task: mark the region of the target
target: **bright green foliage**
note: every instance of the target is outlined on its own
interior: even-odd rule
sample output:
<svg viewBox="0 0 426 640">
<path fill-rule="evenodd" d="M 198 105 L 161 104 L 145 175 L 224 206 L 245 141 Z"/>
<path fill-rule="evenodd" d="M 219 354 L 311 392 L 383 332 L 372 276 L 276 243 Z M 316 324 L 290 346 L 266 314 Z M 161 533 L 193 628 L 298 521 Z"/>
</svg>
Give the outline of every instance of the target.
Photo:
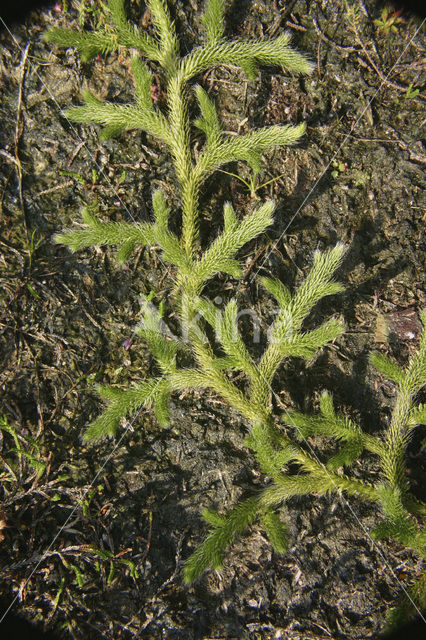
<svg viewBox="0 0 426 640">
<path fill-rule="evenodd" d="M 200 293 L 205 282 L 221 271 L 237 277 L 241 276 L 241 268 L 233 257 L 242 246 L 263 232 L 273 221 L 272 214 L 274 207 L 273 202 L 267 202 L 247 216 L 241 222 L 226 226 L 223 232 L 203 254 L 199 260 L 194 261 L 190 276 L 191 281 L 190 286 L 196 294 Z M 224 207 L 229 209 L 230 205 Z"/>
<path fill-rule="evenodd" d="M 168 304 L 182 324 L 179 338 L 167 331 L 166 315 L 145 298 L 138 333 L 151 349 L 158 375 L 126 389 L 103 386 L 98 391 L 108 406 L 84 434 L 87 441 L 114 435 L 123 418 L 152 405 L 159 425 L 167 425 L 170 419 L 169 401 L 171 394 L 188 388 L 211 390 L 240 412 L 252 427 L 245 443 L 254 451 L 262 471 L 271 481 L 262 492 L 241 502 L 224 515 L 207 510 L 203 514 L 212 531 L 185 564 L 185 580 L 190 583 L 208 568 L 221 568 L 226 548 L 250 525 L 259 519 L 276 551 L 284 553 L 287 547 L 286 528 L 274 510 L 292 496 L 336 491 L 363 497 L 381 505 L 387 521 L 376 530 L 376 535 L 392 535 L 420 552 L 424 545 L 423 533 L 413 518 L 424 509 L 410 494 L 404 473 L 404 448 L 415 425 L 426 416 L 424 407 L 414 405 L 414 396 L 425 380 L 425 337 L 419 352 L 404 371 L 382 355 L 372 355 L 372 362 L 399 385 L 394 414 L 384 437 L 372 437 L 350 420 L 336 415 L 330 394 L 322 395 L 319 417 L 295 413 L 286 414 L 287 432 L 274 420 L 270 398 L 272 381 L 284 359 L 292 357 L 310 358 L 344 331 L 343 325 L 333 318 L 310 330 L 303 329 L 305 320 L 319 299 L 342 292 L 342 286 L 332 279 L 345 254 L 342 243 L 325 252 L 317 252 L 304 282 L 293 293 L 277 279 L 263 278 L 263 286 L 275 299 L 280 309 L 265 341 L 264 353 L 256 360 L 239 330 L 237 301 L 232 299 L 220 310 L 203 293 L 206 283 L 220 272 L 238 279 L 242 271 L 237 255 L 241 247 L 263 233 L 273 222 L 274 202 L 267 201 L 243 216 L 226 202 L 223 209 L 223 230 L 210 245 L 202 249 L 199 241 L 200 189 L 207 177 L 226 163 L 242 160 L 248 163 L 256 174 L 260 173 L 263 152 L 278 146 L 295 144 L 305 132 L 305 125 L 273 125 L 235 136 L 224 133 L 215 105 L 203 88 L 197 84 L 188 92 L 187 83 L 207 69 L 223 64 L 241 67 L 250 79 L 256 75 L 258 64 L 276 65 L 297 73 L 309 73 L 313 65 L 289 46 L 289 34 L 282 34 L 271 40 L 228 41 L 224 37 L 224 3 L 220 0 L 209 0 L 203 18 L 206 35 L 205 42 L 181 58 L 177 34 L 164 0 L 147 0 L 156 34 L 152 37 L 129 25 L 124 10 L 124 0 L 108 0 L 112 23 L 89 34 L 54 28 L 45 35 L 48 41 L 77 48 L 84 59 L 121 48 L 123 54 L 132 49 L 131 65 L 136 99 L 134 104 L 103 103 L 86 91 L 85 105 L 67 109 L 66 116 L 76 122 L 102 124 L 101 140 L 127 129 L 142 129 L 166 146 L 172 157 L 180 203 L 181 228 L 177 235 L 168 228 L 171 212 L 162 190 L 154 190 L 152 201 L 153 222 L 138 224 L 101 221 L 97 205 L 86 206 L 82 212 L 84 228 L 69 229 L 56 236 L 56 241 L 68 245 L 73 251 L 93 245 L 116 245 L 120 263 L 129 259 L 134 248 L 146 245 L 158 247 L 174 272 L 175 288 Z M 374 486 L 340 473 L 341 467 L 348 468 L 365 450 L 378 456 L 383 470 L 382 482 Z M 321 461 L 306 451 L 304 439 L 317 432 L 343 445 L 327 460 Z M 151 97 L 152 71 L 163 73 L 168 106 L 163 112 Z M 205 143 L 195 156 L 192 138 L 193 125 L 204 133 Z M 195 96 L 200 114 L 191 122 L 190 102 Z"/>
<path fill-rule="evenodd" d="M 85 228 L 77 230 L 74 229 L 66 230 L 54 237 L 56 242 L 67 245 L 73 252 L 90 246 L 99 245 L 115 245 L 119 247 L 118 259 L 120 263 L 126 262 L 135 246 L 143 246 L 147 244 L 153 244 L 154 237 L 151 225 L 137 223 L 133 224 L 107 222 L 109 223 L 101 223 L 98 218 L 98 204 L 94 203 L 83 208 L 81 213 Z"/>
<path fill-rule="evenodd" d="M 253 80 L 257 75 L 257 68 L 259 64 L 263 64 L 281 66 L 298 73 L 311 73 L 313 65 L 301 55 L 289 47 L 290 35 L 286 33 L 281 35 L 274 39 L 263 41 L 254 40 L 243 42 L 239 41 L 221 42 L 196 48 L 183 59 L 182 69 L 185 80 L 189 79 L 211 67 L 226 64 L 239 65 L 244 71 L 249 79 Z"/>
<path fill-rule="evenodd" d="M 91 122 L 105 126 L 100 135 L 100 139 L 104 140 L 126 129 L 141 129 L 157 137 L 165 142 L 169 141 L 170 133 L 167 121 L 163 115 L 157 112 L 152 108 L 141 108 L 141 97 L 145 87 L 137 84 L 139 105 L 128 105 L 106 104 L 100 101 L 87 91 L 82 93 L 87 106 L 81 107 L 72 107 L 63 113 L 68 119 L 78 123 Z M 138 75 L 134 81 L 145 83 L 145 78 L 141 79 Z"/>
<path fill-rule="evenodd" d="M 162 372 L 166 374 L 171 373 L 176 371 L 176 355 L 181 346 L 176 339 L 171 339 L 167 328 L 158 311 L 150 301 L 145 297 L 143 309 L 143 319 L 136 332 L 146 341 Z"/>
<path fill-rule="evenodd" d="M 257 498 L 249 498 L 235 507 L 227 513 L 226 519 L 216 515 L 209 511 L 204 511 L 203 516 L 208 523 L 214 526 L 204 541 L 192 555 L 186 563 L 184 570 L 184 580 L 189 584 L 202 574 L 207 569 L 212 568 L 217 570 L 223 566 L 223 552 L 235 539 L 238 535 L 254 522 L 257 517 L 260 507 Z"/>
<path fill-rule="evenodd" d="M 400 383 L 404 377 L 404 373 L 402 369 L 398 365 L 383 354 L 378 352 L 373 352 L 375 353 L 370 354 L 370 361 L 377 370 L 382 374 L 396 383 Z"/>
<path fill-rule="evenodd" d="M 403 369 L 381 354 L 372 354 L 371 361 L 380 372 L 390 376 L 396 382 L 398 389 L 394 408 L 390 422 L 385 432 L 375 436 L 364 433 L 361 428 L 348 418 L 336 414 L 331 397 L 326 391 L 320 399 L 320 415 L 309 415 L 296 412 L 291 412 L 283 416 L 284 422 L 296 429 L 296 435 L 300 441 L 314 434 L 321 434 L 343 443 L 343 447 L 327 461 L 327 466 L 331 471 L 341 467 L 349 467 L 365 449 L 379 457 L 383 480 L 374 486 L 375 499 L 381 506 L 384 513 L 387 517 L 387 524 L 378 528 L 377 535 L 386 530 L 409 546 L 420 550 L 417 528 L 409 513 L 419 516 L 426 516 L 426 506 L 419 503 L 410 495 L 404 460 L 405 449 L 415 427 L 423 422 L 426 415 L 423 405 L 415 405 L 415 397 L 417 393 L 426 382 L 426 329 L 423 329 L 419 350 L 411 359 L 407 367 Z M 426 315 L 423 311 L 421 317 L 426 325 Z"/>
<path fill-rule="evenodd" d="M 207 36 L 207 42 L 209 45 L 216 46 L 222 39 L 224 32 L 224 4 L 223 0 L 211 0 L 208 4 L 205 12 L 202 18 L 202 21 L 206 30 Z"/>
<path fill-rule="evenodd" d="M 152 403 L 161 392 L 164 382 L 162 379 L 151 379 L 129 389 L 123 390 L 116 389 L 112 387 L 102 386 L 98 387 L 98 393 L 102 399 L 108 402 L 108 408 L 90 425 L 85 434 L 85 439 L 90 441 L 99 439 L 108 435 L 115 435 L 116 431 L 121 419 L 129 413 L 132 413 L 144 406 Z"/>
<path fill-rule="evenodd" d="M 151 12 L 151 18 L 157 31 L 157 35 L 161 56 L 158 61 L 164 70 L 168 73 L 172 73 L 176 69 L 179 57 L 179 46 L 174 27 L 166 3 L 162 0 L 147 0 L 147 5 Z M 114 4 L 124 4 L 119 0 L 114 0 Z"/>
<path fill-rule="evenodd" d="M 253 132 L 237 137 L 223 135 L 217 139 L 216 143 L 212 145 L 212 139 L 208 137 L 208 142 L 196 165 L 197 173 L 208 175 L 223 165 L 238 160 L 245 160 L 255 172 L 261 170 L 261 154 L 266 150 L 278 146 L 294 144 L 304 133 L 306 128 L 304 124 L 296 126 L 284 125 L 276 125 L 259 129 Z"/>
<path fill-rule="evenodd" d="M 328 393 L 323 393 L 320 404 L 320 414 L 315 416 L 292 412 L 282 417 L 285 423 L 296 428 L 296 436 L 303 440 L 310 435 L 319 434 L 333 438 L 337 442 L 344 442 L 343 447 L 329 458 L 326 464 L 330 472 L 329 479 L 333 480 L 331 490 L 362 496 L 377 503 L 386 518 L 370 532 L 375 539 L 393 538 L 426 559 L 426 505 L 418 500 L 410 493 L 405 464 L 405 449 L 415 427 L 426 422 L 425 406 L 415 404 L 416 393 L 426 384 L 426 312 L 422 312 L 421 317 L 424 326 L 418 351 L 412 357 L 405 370 L 382 354 L 374 352 L 369 359 L 379 372 L 393 380 L 397 386 L 397 395 L 390 423 L 383 433 L 374 436 L 364 433 L 360 427 L 347 418 L 336 414 L 331 397 Z M 365 449 L 379 457 L 381 476 L 373 486 L 348 477 L 330 473 L 340 467 L 349 467 Z M 390 615 L 390 627 L 394 626 L 426 605 L 423 588 L 425 579 L 423 575 L 412 588 L 410 598 L 404 600 L 401 606 Z M 316 479 L 318 491 L 327 488 L 327 480 L 323 481 L 322 469 L 311 464 L 310 477 Z M 301 467 L 307 468 L 300 459 Z"/>
<path fill-rule="evenodd" d="M 255 453 L 263 472 L 272 479 L 272 483 L 257 497 L 243 503 L 241 511 L 235 508 L 216 519 L 210 511 L 208 521 L 214 528 L 190 559 L 190 571 L 184 575 L 189 582 L 204 567 L 219 565 L 226 547 L 223 543 L 230 528 L 236 532 L 243 531 L 247 522 L 259 519 L 276 551 L 284 552 L 286 548 L 286 529 L 273 509 L 295 495 L 318 494 L 334 492 L 357 496 L 376 503 L 382 511 L 386 519 L 370 532 L 374 538 L 394 538 L 426 559 L 426 530 L 424 526 L 426 506 L 408 492 L 404 462 L 405 447 L 414 427 L 425 422 L 426 413 L 423 405 L 415 405 L 414 395 L 426 382 L 425 370 L 426 352 L 426 326 L 421 337 L 419 352 L 414 355 L 404 371 L 388 359 L 376 354 L 371 359 L 382 370 L 390 371 L 398 380 L 399 388 L 391 421 L 384 433 L 377 436 L 367 434 L 351 420 L 336 413 L 331 395 L 325 392 L 321 398 L 319 416 L 292 412 L 283 416 L 284 423 L 295 429 L 300 445 L 276 428 L 269 418 L 255 420 L 246 443 Z M 349 467 L 366 450 L 379 457 L 383 481 L 379 477 L 374 485 L 335 471 L 342 467 Z M 343 442 L 343 446 L 323 463 L 307 451 L 304 442 L 310 435 L 322 435 L 332 438 L 336 443 Z M 392 624 L 404 619 L 402 614 L 424 608 L 424 594 L 416 582 L 411 591 L 411 601 L 404 602 L 390 617 Z M 290 305 L 291 298 L 289 292 L 278 285 L 276 281 L 268 280 L 265 284 L 281 302 Z M 204 303 L 201 307 L 210 323 L 215 327 L 221 322 L 212 304 Z M 286 465 L 290 462 L 299 466 L 299 473 L 286 473 Z M 422 321 L 426 325 L 426 314 L 422 313 Z M 213 558 L 213 550 L 220 554 Z M 425 581 L 421 576 L 419 584 Z"/>
<path fill-rule="evenodd" d="M 217 147 L 222 135 L 221 128 L 216 108 L 206 92 L 202 87 L 196 85 L 195 90 L 196 96 L 199 104 L 202 117 L 195 120 L 194 124 L 206 134 L 206 148 L 215 148 Z"/>
<path fill-rule="evenodd" d="M 278 515 L 272 509 L 266 509 L 264 514 L 261 517 L 260 521 L 274 549 L 278 553 L 283 554 L 287 552 L 288 548 L 288 539 L 287 537 L 288 527 L 282 523 Z"/>
<path fill-rule="evenodd" d="M 256 172 L 260 171 L 263 152 L 277 146 L 294 144 L 305 132 L 305 124 L 265 127 L 240 136 L 231 136 L 224 133 L 214 104 L 202 87 L 194 86 L 201 115 L 193 123 L 205 133 L 205 144 L 195 160 L 192 152 L 186 83 L 202 71 L 217 64 L 240 65 L 251 78 L 258 64 L 279 65 L 296 72 L 310 72 L 311 64 L 290 48 L 287 33 L 269 41 L 228 41 L 224 40 L 223 3 L 217 0 L 208 3 L 203 19 L 208 41 L 181 59 L 175 30 L 166 5 L 162 0 L 148 1 L 156 34 L 154 38 L 128 25 L 122 0 L 114 0 L 109 3 L 113 24 L 101 31 L 81 33 L 55 29 L 47 33 L 46 39 L 67 46 L 76 46 L 86 59 L 96 53 L 124 47 L 140 51 L 131 60 L 136 99 L 136 104 L 122 105 L 103 103 L 89 93 L 84 94 L 86 106 L 68 108 L 65 115 L 76 122 L 94 122 L 103 126 L 102 139 L 129 128 L 140 128 L 168 146 L 173 159 L 181 197 L 182 227 L 180 238 L 169 230 L 170 211 L 161 189 L 153 192 L 153 222 L 140 224 L 101 221 L 97 205 L 86 206 L 82 212 L 84 228 L 64 231 L 55 238 L 75 250 L 97 244 L 117 246 L 119 262 L 127 261 L 136 247 L 146 245 L 160 247 L 164 260 L 173 265 L 179 290 L 174 302 L 181 319 L 183 342 L 167 332 L 164 320 L 149 301 L 145 300 L 138 335 L 147 342 L 161 375 L 126 389 L 102 387 L 98 391 L 108 407 L 88 428 L 84 437 L 89 441 L 115 433 L 122 419 L 146 406 L 153 406 L 159 424 L 168 424 L 170 394 L 186 388 L 212 389 L 254 424 L 248 443 L 257 452 L 261 468 L 272 477 L 278 477 L 281 469 L 296 453 L 289 442 L 281 446 L 278 429 L 273 424 L 269 399 L 269 384 L 284 358 L 290 356 L 311 357 L 318 349 L 342 333 L 343 327 L 333 320 L 309 332 L 302 332 L 302 322 L 314 304 L 324 296 L 342 290 L 331 278 L 343 255 L 343 246 L 315 256 L 314 265 L 305 282 L 292 297 L 279 281 L 265 280 L 265 286 L 277 298 L 280 308 L 270 344 L 259 362 L 255 361 L 239 333 L 237 303 L 232 299 L 222 312 L 201 296 L 206 282 L 220 272 L 239 278 L 241 270 L 236 254 L 242 246 L 264 232 L 273 222 L 274 202 L 266 202 L 240 218 L 228 202 L 224 206 L 222 233 L 201 254 L 198 249 L 199 190 L 207 176 L 224 164 L 244 159 Z M 261 512 L 266 532 L 277 549 L 285 549 L 285 531 L 277 518 L 258 497 L 240 505 L 223 521 L 217 516 L 214 531 L 200 551 L 189 563 L 186 576 L 194 578 L 205 568 L 218 565 L 227 545 Z M 168 111 L 163 114 L 153 102 L 151 96 L 152 64 L 159 66 L 166 76 Z M 212 325 L 224 355 L 216 356 L 205 331 L 205 323 Z M 231 380 L 227 372 L 240 371 L 248 378 L 249 388 L 245 392 Z M 180 368 L 178 354 L 189 349 L 195 363 L 192 367 Z"/>
<path fill-rule="evenodd" d="M 254 386 L 254 395 L 264 403 L 269 396 L 269 388 L 273 378 L 283 359 L 289 356 L 299 356 L 305 358 L 311 358 L 319 348 L 340 335 L 344 329 L 342 324 L 334 320 L 329 321 L 318 328 L 307 333 L 300 331 L 303 321 L 317 301 L 327 295 L 333 294 L 342 290 L 342 286 L 331 279 L 334 271 L 341 262 L 344 252 L 344 246 L 340 244 L 333 249 L 322 254 L 317 253 L 314 258 L 314 265 L 305 281 L 292 297 L 288 291 L 282 284 L 275 280 L 264 278 L 263 283 L 269 292 L 273 294 L 280 306 L 280 311 L 271 329 L 271 341 L 260 361 L 259 366 L 260 380 Z"/>
</svg>

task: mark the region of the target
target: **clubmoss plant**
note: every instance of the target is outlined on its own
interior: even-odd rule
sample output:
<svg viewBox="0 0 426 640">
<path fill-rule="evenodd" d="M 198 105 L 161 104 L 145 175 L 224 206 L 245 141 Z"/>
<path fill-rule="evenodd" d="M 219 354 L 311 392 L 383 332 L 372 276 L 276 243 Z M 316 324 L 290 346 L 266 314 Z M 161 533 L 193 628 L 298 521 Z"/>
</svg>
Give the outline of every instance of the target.
<svg viewBox="0 0 426 640">
<path fill-rule="evenodd" d="M 395 383 L 397 390 L 393 411 L 387 428 L 377 436 L 368 435 L 354 422 L 347 418 L 336 414 L 331 395 L 324 391 L 320 401 L 320 414 L 314 416 L 296 412 L 289 412 L 283 416 L 283 422 L 294 429 L 295 436 L 300 442 L 312 435 L 322 435 L 344 445 L 320 465 L 315 461 L 304 459 L 295 448 L 294 460 L 298 462 L 301 470 L 313 481 L 315 477 L 321 493 L 325 490 L 344 492 L 350 495 L 359 496 L 376 503 L 381 508 L 384 520 L 369 532 L 374 539 L 393 538 L 426 560 L 426 504 L 414 496 L 410 489 L 405 459 L 406 448 L 416 427 L 426 423 L 426 406 L 416 402 L 416 395 L 426 383 L 426 311 L 421 314 L 423 326 L 419 349 L 411 358 L 406 368 L 402 368 L 382 353 L 371 353 L 370 362 L 378 372 Z M 401 604 L 390 611 L 388 616 L 389 628 L 395 628 L 414 614 L 426 609 L 426 575 L 422 574 L 406 593 Z M 378 457 L 380 472 L 374 485 L 346 475 L 348 469 L 361 455 L 365 450 Z M 276 503 L 280 490 L 274 487 L 265 491 L 266 501 L 269 505 L 268 492 L 272 492 L 271 502 Z M 286 498 L 287 490 L 285 482 L 282 491 L 282 501 Z"/>
<path fill-rule="evenodd" d="M 306 58 L 289 47 L 289 36 L 284 33 L 271 40 L 229 41 L 224 36 L 224 3 L 220 0 L 209 0 L 203 18 L 206 35 L 203 43 L 181 58 L 178 38 L 166 4 L 161 0 L 147 0 L 156 34 L 151 36 L 127 23 L 123 0 L 108 0 L 111 25 L 88 33 L 55 28 L 47 32 L 46 41 L 77 48 L 85 61 L 100 53 L 120 50 L 130 53 L 136 100 L 134 104 L 103 103 L 88 92 L 84 93 L 85 105 L 69 108 L 65 115 L 74 122 L 102 124 L 101 140 L 127 129 L 141 129 L 167 147 L 172 157 L 180 203 L 180 234 L 172 233 L 169 224 L 171 212 L 162 189 L 152 192 L 153 222 L 127 223 L 100 220 L 96 203 L 83 208 L 83 228 L 66 230 L 55 238 L 75 251 L 93 245 L 113 245 L 118 248 L 117 259 L 121 264 L 127 261 L 136 247 L 147 245 L 160 248 L 163 261 L 173 268 L 175 283 L 167 311 L 178 312 L 182 333 L 178 338 L 166 331 L 163 315 L 146 299 L 139 335 L 146 341 L 158 365 L 158 375 L 126 389 L 103 385 L 97 390 L 108 406 L 88 428 L 84 436 L 89 442 L 115 434 L 122 418 L 145 406 L 152 406 L 159 424 L 165 427 L 170 421 L 169 396 L 184 389 L 205 389 L 222 397 L 246 419 L 250 428 L 247 444 L 255 453 L 262 471 L 271 479 L 266 489 L 238 504 L 224 515 L 206 509 L 202 514 L 211 527 L 210 534 L 185 564 L 184 577 L 189 584 L 208 568 L 221 568 L 225 549 L 251 522 L 260 521 L 276 551 L 283 552 L 287 549 L 286 529 L 275 510 L 291 496 L 336 491 L 359 496 L 380 504 L 387 519 L 375 534 L 393 536 L 423 554 L 425 537 L 414 518 L 424 515 L 424 506 L 411 496 L 405 479 L 404 448 L 410 433 L 424 415 L 423 408 L 414 408 L 414 396 L 425 379 L 425 341 L 405 372 L 380 355 L 373 356 L 373 364 L 396 380 L 399 387 L 394 416 L 384 438 L 371 437 L 347 419 L 336 416 L 330 394 L 322 396 L 320 417 L 309 417 L 295 413 L 287 415 L 283 421 L 296 429 L 295 436 L 272 415 L 271 384 L 284 359 L 293 356 L 311 359 L 317 351 L 344 332 L 343 324 L 333 319 L 310 331 L 303 330 L 304 321 L 318 300 L 341 291 L 343 286 L 332 279 L 345 253 L 341 243 L 328 251 L 315 253 L 313 265 L 302 285 L 292 294 L 278 279 L 262 278 L 262 285 L 275 300 L 279 309 L 262 356 L 255 360 L 238 330 L 238 304 L 232 299 L 222 311 L 203 294 L 207 282 L 221 272 L 238 279 L 243 271 L 235 256 L 242 246 L 260 234 L 273 223 L 274 202 L 267 201 L 242 216 L 227 202 L 223 209 L 223 231 L 205 248 L 199 235 L 200 191 L 207 177 L 228 163 L 246 160 L 256 176 L 261 170 L 262 153 L 274 147 L 295 144 L 305 132 L 305 124 L 269 126 L 231 137 L 223 132 L 215 104 L 196 80 L 199 75 L 214 66 L 225 64 L 242 67 L 249 79 L 255 78 L 258 65 L 278 66 L 296 73 L 309 73 L 312 67 Z M 341 474 L 338 469 L 351 463 L 365 448 L 379 457 L 384 479 L 375 485 Z M 305 440 L 313 431 L 345 442 L 343 449 L 325 464 L 308 450 Z M 152 100 L 153 71 L 163 74 L 167 103 L 163 111 Z M 194 154 L 193 125 L 204 133 L 204 147 Z M 199 116 L 191 122 L 190 103 L 197 100 Z M 291 461 L 292 474 L 286 470 Z"/>
</svg>

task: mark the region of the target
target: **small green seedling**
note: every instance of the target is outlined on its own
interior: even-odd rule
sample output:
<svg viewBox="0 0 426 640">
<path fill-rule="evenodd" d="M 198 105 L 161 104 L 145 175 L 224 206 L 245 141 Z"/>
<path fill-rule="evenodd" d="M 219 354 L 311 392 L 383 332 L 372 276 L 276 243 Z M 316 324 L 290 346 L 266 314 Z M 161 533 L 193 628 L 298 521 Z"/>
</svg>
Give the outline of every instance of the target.
<svg viewBox="0 0 426 640">
<path fill-rule="evenodd" d="M 380 18 L 374 20 L 373 23 L 377 27 L 378 31 L 382 32 L 386 37 L 391 33 L 395 34 L 398 33 L 398 27 L 406 22 L 401 16 L 402 12 L 401 10 L 397 10 L 392 7 L 384 7 L 381 12 Z"/>
<path fill-rule="evenodd" d="M 331 175 L 334 179 L 338 178 L 341 174 L 346 173 L 348 169 L 347 163 L 345 162 L 340 161 L 336 160 L 333 160 L 331 164 L 333 168 L 332 172 L 331 170 Z"/>
</svg>

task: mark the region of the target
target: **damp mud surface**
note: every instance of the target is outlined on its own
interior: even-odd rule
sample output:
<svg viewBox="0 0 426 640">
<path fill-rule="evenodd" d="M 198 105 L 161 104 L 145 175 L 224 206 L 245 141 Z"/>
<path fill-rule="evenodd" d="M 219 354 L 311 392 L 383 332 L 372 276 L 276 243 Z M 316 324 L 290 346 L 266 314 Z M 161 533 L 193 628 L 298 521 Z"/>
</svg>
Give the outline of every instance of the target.
<svg viewBox="0 0 426 640">
<path fill-rule="evenodd" d="M 155 249 L 136 251 L 126 266 L 118 266 L 112 250 L 101 247 L 72 254 L 52 241 L 55 233 L 80 222 L 79 209 L 97 199 L 105 220 L 148 221 L 152 188 L 162 187 L 175 212 L 174 223 L 179 229 L 179 200 L 170 156 L 154 139 L 132 131 L 100 144 L 97 127 L 70 124 L 62 113 L 67 106 L 81 104 L 81 90 L 89 88 L 100 100 L 132 101 L 132 85 L 126 61 L 115 54 L 83 64 L 72 49 L 64 50 L 42 43 L 42 34 L 50 25 L 78 26 L 79 6 L 63 10 L 57 5 L 3 31 L 0 38 L 0 247 L 0 389 L 2 425 L 0 432 L 0 594 L 19 614 L 65 639 L 275 639 L 378 638 L 387 614 L 422 568 L 417 556 L 394 542 L 373 542 L 368 531 L 381 520 L 376 506 L 334 495 L 293 498 L 282 511 L 282 519 L 289 523 L 290 548 L 286 555 L 275 554 L 260 527 L 254 526 L 226 553 L 224 570 L 204 574 L 191 588 L 182 583 L 182 565 L 208 530 L 200 514 L 203 507 L 225 509 L 268 482 L 244 442 L 249 426 L 218 397 L 196 391 L 174 395 L 171 426 L 161 430 L 149 409 L 124 423 L 116 438 L 87 446 L 81 435 L 101 409 L 95 384 L 131 385 L 156 372 L 151 354 L 134 331 L 141 318 L 140 295 L 155 292 L 155 303 L 167 302 L 174 282 Z M 309 318 L 313 326 L 332 315 L 345 321 L 347 332 L 310 362 L 289 358 L 274 383 L 277 416 L 287 409 L 315 410 L 322 389 L 329 389 L 340 409 L 374 435 L 388 423 L 396 389 L 373 370 L 367 358 L 372 349 L 385 352 L 403 366 L 419 344 L 419 312 L 425 308 L 425 162 L 426 38 L 418 20 L 404 13 L 395 33 L 374 25 L 381 12 L 372 2 L 235 2 L 227 6 L 226 33 L 230 38 L 271 37 L 289 30 L 294 46 L 307 53 L 316 68 L 310 77 L 301 78 L 263 67 L 256 81 L 249 81 L 238 68 L 218 67 L 197 79 L 216 101 L 225 131 L 242 133 L 266 124 L 307 122 L 307 132 L 299 146 L 268 152 L 255 196 L 231 173 L 250 178 L 244 163 L 227 167 L 207 181 L 202 194 L 201 239 L 205 247 L 221 230 L 223 202 L 231 201 L 240 215 L 268 197 L 276 201 L 275 225 L 239 253 L 245 272 L 240 282 L 222 276 L 206 288 L 211 299 L 236 297 L 241 308 L 253 308 L 265 330 L 273 303 L 259 285 L 260 276 L 279 276 L 291 290 L 304 279 L 315 251 L 344 242 L 348 252 L 338 276 L 346 291 L 323 301 Z M 183 55 L 202 39 L 202 3 L 194 0 L 172 4 Z M 424 499 L 424 433 L 420 430 L 406 454 L 413 491 Z M 353 472 L 364 481 L 377 478 L 377 460 L 364 456 Z M 136 0 L 129 9 L 136 22 L 152 29 L 143 6 Z M 82 17 L 92 26 L 101 16 L 88 12 Z M 260 354 L 263 342 L 249 347 Z M 159 77 L 156 95 L 164 91 Z"/>
</svg>

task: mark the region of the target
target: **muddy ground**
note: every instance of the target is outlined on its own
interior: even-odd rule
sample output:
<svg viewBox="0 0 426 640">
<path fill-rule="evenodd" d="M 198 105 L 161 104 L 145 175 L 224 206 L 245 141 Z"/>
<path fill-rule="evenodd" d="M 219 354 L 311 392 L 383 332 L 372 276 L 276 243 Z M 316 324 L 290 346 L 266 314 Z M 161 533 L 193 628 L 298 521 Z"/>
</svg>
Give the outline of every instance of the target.
<svg viewBox="0 0 426 640">
<path fill-rule="evenodd" d="M 98 382 L 127 385 L 155 371 L 148 349 L 133 333 L 140 316 L 139 294 L 155 291 L 157 302 L 167 301 L 174 275 L 165 270 L 155 250 L 139 250 L 126 267 L 117 266 L 113 251 L 99 248 L 73 254 L 52 242 L 53 234 L 77 222 L 79 207 L 97 197 L 104 215 L 114 220 L 148 220 L 151 190 L 162 185 L 171 203 L 179 206 L 170 158 L 152 138 L 131 131 L 101 145 L 96 126 L 74 126 L 61 114 L 64 107 L 81 102 L 81 89 L 88 87 L 100 97 L 123 102 L 132 98 L 128 69 L 115 54 L 83 65 L 72 49 L 64 51 L 41 42 L 42 33 L 50 24 L 77 24 L 78 8 L 35 12 L 24 25 L 12 25 L 0 38 L 1 110 L 0 154 L 1 412 L 14 429 L 20 453 L 11 433 L 0 431 L 1 494 L 0 591 L 19 613 L 64 638 L 253 639 L 375 638 L 383 628 L 386 613 L 421 569 L 419 559 L 396 543 L 373 543 L 367 531 L 381 518 L 374 506 L 336 496 L 292 499 L 282 514 L 290 524 L 290 550 L 284 557 L 274 553 L 260 528 L 254 527 L 228 552 L 224 571 L 208 573 L 189 589 L 181 580 L 182 564 L 207 531 L 199 513 L 203 506 L 225 508 L 265 480 L 243 442 L 248 426 L 219 399 L 195 392 L 174 397 L 172 426 L 161 431 L 148 409 L 120 430 L 117 439 L 88 447 L 80 436 L 101 408 L 93 386 Z M 404 364 L 419 342 L 418 312 L 425 307 L 424 176 L 426 157 L 424 126 L 426 39 L 418 20 L 405 14 L 393 33 L 373 24 L 381 13 L 372 2 L 233 2 L 227 12 L 227 36 L 270 37 L 289 29 L 295 46 L 308 53 L 316 68 L 310 78 L 293 77 L 265 68 L 252 83 L 238 69 L 217 68 L 198 80 L 217 101 L 224 128 L 241 133 L 265 124 L 306 121 L 308 132 L 299 146 L 267 154 L 262 181 L 280 178 L 257 191 L 258 198 L 274 197 L 277 202 L 275 225 L 266 235 L 243 249 L 240 257 L 246 267 L 243 280 L 217 279 L 208 286 L 210 296 L 237 297 L 241 306 L 253 307 L 267 325 L 271 302 L 258 284 L 258 276 L 274 274 L 292 288 L 303 279 L 315 250 L 345 242 L 349 249 L 339 276 L 347 291 L 322 302 L 311 317 L 312 324 L 333 315 L 346 321 L 347 333 L 312 362 L 288 361 L 274 385 L 281 408 L 312 409 L 324 387 L 333 392 L 337 405 L 372 433 L 377 433 L 389 417 L 395 389 L 369 367 L 368 352 L 379 348 Z M 241 214 L 253 204 L 245 186 L 230 176 L 218 173 L 204 188 L 202 236 L 206 245 L 220 230 L 222 201 L 231 200 Z M 201 38 L 201 1 L 174 3 L 176 22 L 184 54 Z M 421 433 L 408 452 L 413 489 L 421 496 L 425 464 Z M 364 480 L 377 478 L 376 460 L 365 457 L 354 472 Z M 142 15 L 138 0 L 131 7 L 132 16 Z M 249 176 L 243 164 L 228 169 Z M 86 16 L 87 24 L 100 16 Z"/>
</svg>

